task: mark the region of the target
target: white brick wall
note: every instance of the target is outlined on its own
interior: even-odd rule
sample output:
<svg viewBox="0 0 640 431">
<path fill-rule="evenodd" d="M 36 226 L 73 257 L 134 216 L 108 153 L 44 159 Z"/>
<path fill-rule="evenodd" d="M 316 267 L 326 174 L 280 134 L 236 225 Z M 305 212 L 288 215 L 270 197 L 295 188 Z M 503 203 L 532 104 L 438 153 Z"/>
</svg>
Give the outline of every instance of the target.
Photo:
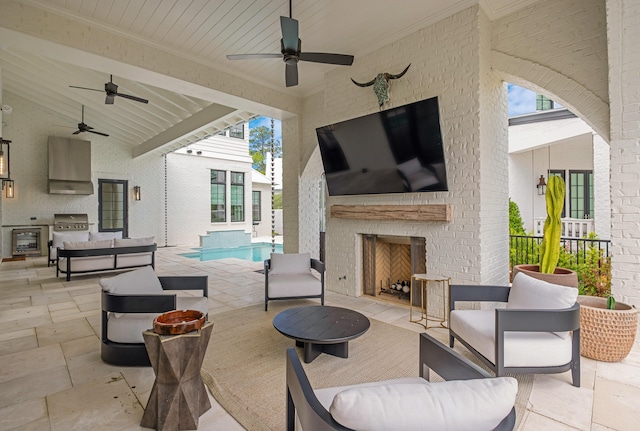
<svg viewBox="0 0 640 431">
<path fill-rule="evenodd" d="M 93 230 L 98 230 L 98 179 L 113 179 L 128 180 L 130 194 L 134 185 L 142 186 L 143 199 L 136 203 L 129 194 L 129 236 L 134 237 L 154 236 L 159 244 L 164 244 L 163 216 L 163 167 L 161 158 L 150 156 L 133 160 L 131 156 L 131 150 L 108 138 L 81 135 L 79 139 L 92 140 L 92 178 L 94 185 L 94 195 L 49 195 L 48 190 L 48 159 L 47 142 L 48 136 L 70 136 L 77 121 L 57 114 L 54 109 L 47 109 L 34 104 L 12 93 L 4 91 L 4 102 L 13 107 L 13 113 L 4 119 L 7 125 L 4 129 L 5 135 L 14 142 L 11 147 L 11 171 L 16 187 L 16 198 L 3 200 L 2 225 L 52 224 L 54 213 L 87 213 Z M 2 256 L 10 255 L 11 236 L 4 234 L 2 245 Z M 71 128 L 59 127 L 68 123 Z M 35 217 L 35 222 L 29 219 Z"/>
<path fill-rule="evenodd" d="M 640 51 L 637 44 L 640 39 L 640 3 L 634 0 L 606 0 L 607 9 L 609 48 L 611 119 L 611 154 L 612 226 L 611 233 L 613 258 L 612 263 L 612 290 L 617 299 L 640 307 L 640 195 L 638 191 L 640 180 L 640 120 L 638 116 L 640 104 Z"/>
<path fill-rule="evenodd" d="M 427 272 L 452 278 L 456 282 L 506 282 L 508 277 L 506 243 L 506 229 L 506 217 L 498 217 L 481 232 L 480 217 L 494 218 L 499 210 L 496 202 L 503 200 L 502 209 L 506 209 L 507 183 L 497 185 L 506 175 L 506 155 L 500 154 L 501 146 L 494 147 L 494 139 L 505 139 L 504 147 L 506 152 L 506 125 L 498 119 L 487 119 L 487 131 L 480 133 L 480 107 L 482 102 L 504 106 L 506 118 L 506 101 L 500 81 L 492 77 L 487 64 L 482 86 L 479 70 L 480 58 L 479 8 L 473 7 L 415 33 L 398 42 L 363 57 L 349 70 L 337 69 L 328 75 L 322 95 L 315 95 L 313 103 L 305 104 L 305 144 L 317 146 L 314 127 L 374 112 L 379 108 L 372 89 L 356 87 L 349 79 L 366 80 L 374 73 L 383 72 L 397 73 L 410 62 L 412 67 L 403 78 L 392 82 L 390 108 L 435 96 L 439 97 L 442 130 L 445 145 L 449 192 L 341 197 L 328 198 L 327 206 L 338 204 L 408 204 L 447 203 L 453 205 L 453 221 L 449 223 L 434 222 L 414 223 L 391 221 L 370 222 L 327 218 L 327 289 L 353 295 L 361 295 L 360 257 L 361 253 L 360 235 L 370 233 L 389 235 L 426 237 Z M 497 173 L 487 173 L 488 188 L 479 193 L 472 187 L 482 179 L 481 165 L 489 162 Z M 320 159 L 314 153 L 305 169 L 305 178 L 319 177 Z M 300 232 L 317 231 L 317 218 L 300 216 Z M 302 185 L 299 195 L 301 209 L 307 206 L 309 189 L 302 191 Z M 485 248 L 498 257 L 480 260 Z M 478 147 L 477 142 L 484 139 L 492 141 Z M 503 256 L 494 252 L 501 247 Z M 448 55 L 455 50 L 455 57 Z"/>
</svg>

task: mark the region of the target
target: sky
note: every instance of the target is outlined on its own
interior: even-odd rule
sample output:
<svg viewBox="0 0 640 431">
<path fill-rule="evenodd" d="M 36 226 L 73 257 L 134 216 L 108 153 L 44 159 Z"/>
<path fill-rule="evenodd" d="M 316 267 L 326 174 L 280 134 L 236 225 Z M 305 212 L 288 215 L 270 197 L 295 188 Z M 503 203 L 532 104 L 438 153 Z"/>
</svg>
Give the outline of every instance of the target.
<svg viewBox="0 0 640 431">
<path fill-rule="evenodd" d="M 271 127 L 271 119 L 268 117 L 262 116 L 257 118 L 250 121 L 249 126 L 250 129 L 255 128 L 260 126 L 264 126 L 270 129 Z M 274 140 L 282 142 L 282 136 L 281 121 L 277 119 L 274 119 Z"/>
<path fill-rule="evenodd" d="M 508 113 L 509 117 L 524 114 L 536 112 L 536 93 L 525 88 L 509 83 L 508 86 Z"/>
<path fill-rule="evenodd" d="M 509 117 L 536 112 L 536 93 L 525 88 L 509 83 L 508 86 L 508 113 Z M 270 118 L 262 116 L 250 121 L 248 126 L 251 128 L 262 126 L 271 127 L 270 122 Z M 276 119 L 274 122 L 274 126 L 275 130 L 274 135 L 275 140 L 282 141 L 281 121 Z"/>
</svg>

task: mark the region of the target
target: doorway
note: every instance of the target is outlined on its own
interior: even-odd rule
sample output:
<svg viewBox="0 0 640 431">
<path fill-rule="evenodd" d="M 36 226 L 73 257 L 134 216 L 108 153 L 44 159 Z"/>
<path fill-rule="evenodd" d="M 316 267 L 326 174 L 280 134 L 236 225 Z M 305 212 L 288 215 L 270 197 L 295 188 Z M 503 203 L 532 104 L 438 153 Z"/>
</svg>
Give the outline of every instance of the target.
<svg viewBox="0 0 640 431">
<path fill-rule="evenodd" d="M 128 189 L 128 181 L 122 180 L 98 179 L 99 185 L 98 232 L 116 232 L 121 231 L 123 239 L 128 237 L 128 197 L 126 192 Z"/>
</svg>

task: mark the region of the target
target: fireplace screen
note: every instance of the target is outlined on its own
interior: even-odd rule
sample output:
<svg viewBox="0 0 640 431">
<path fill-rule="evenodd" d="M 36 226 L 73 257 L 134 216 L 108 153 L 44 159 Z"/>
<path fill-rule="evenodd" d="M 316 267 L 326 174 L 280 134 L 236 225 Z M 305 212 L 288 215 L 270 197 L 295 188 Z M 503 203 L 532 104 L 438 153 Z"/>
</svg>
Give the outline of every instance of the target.
<svg viewBox="0 0 640 431">
<path fill-rule="evenodd" d="M 37 256 L 41 254 L 41 228 L 26 228 L 24 229 L 13 229 L 12 242 L 13 247 L 12 254 L 14 256 Z"/>
</svg>

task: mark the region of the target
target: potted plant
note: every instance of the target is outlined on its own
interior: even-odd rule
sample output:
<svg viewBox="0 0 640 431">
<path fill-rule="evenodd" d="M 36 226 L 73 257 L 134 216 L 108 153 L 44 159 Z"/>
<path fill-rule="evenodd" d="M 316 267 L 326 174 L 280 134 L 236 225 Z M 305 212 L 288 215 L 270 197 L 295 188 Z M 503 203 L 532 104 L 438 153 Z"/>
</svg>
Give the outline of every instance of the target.
<svg viewBox="0 0 640 431">
<path fill-rule="evenodd" d="M 540 248 L 540 265 L 534 265 L 526 264 L 520 265 L 516 265 L 513 270 L 514 277 L 518 272 L 522 272 L 532 277 L 556 284 L 578 288 L 578 278 L 576 272 L 570 269 L 557 267 L 560 254 L 560 243 L 562 227 L 561 221 L 561 217 L 565 196 L 565 181 L 559 176 L 551 176 L 548 180 L 545 196 L 547 215 L 544 226 L 543 239 Z"/>
</svg>

